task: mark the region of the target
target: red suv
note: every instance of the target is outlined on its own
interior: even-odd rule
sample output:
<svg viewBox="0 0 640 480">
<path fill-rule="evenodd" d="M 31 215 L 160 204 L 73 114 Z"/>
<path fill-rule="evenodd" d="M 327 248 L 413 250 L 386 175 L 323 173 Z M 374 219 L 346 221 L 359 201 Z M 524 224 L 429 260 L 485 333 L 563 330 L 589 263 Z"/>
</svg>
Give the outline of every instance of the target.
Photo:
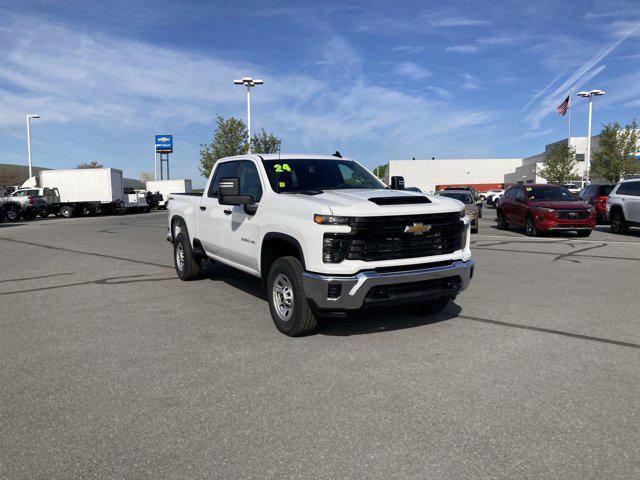
<svg viewBox="0 0 640 480">
<path fill-rule="evenodd" d="M 590 184 L 583 188 L 579 195 L 579 199 L 589 204 L 594 206 L 597 215 L 596 217 L 597 223 L 606 223 L 606 205 L 608 197 L 615 185 L 604 185 Z"/>
<path fill-rule="evenodd" d="M 551 231 L 577 231 L 579 236 L 588 237 L 596 225 L 596 212 L 594 207 L 578 200 L 568 189 L 556 185 L 546 184 L 537 185 L 533 184 L 511 186 L 500 199 L 497 209 L 497 216 L 498 228 L 505 229 L 512 225 L 524 226 L 526 234 L 530 236 L 535 236 L 542 232 Z"/>
</svg>

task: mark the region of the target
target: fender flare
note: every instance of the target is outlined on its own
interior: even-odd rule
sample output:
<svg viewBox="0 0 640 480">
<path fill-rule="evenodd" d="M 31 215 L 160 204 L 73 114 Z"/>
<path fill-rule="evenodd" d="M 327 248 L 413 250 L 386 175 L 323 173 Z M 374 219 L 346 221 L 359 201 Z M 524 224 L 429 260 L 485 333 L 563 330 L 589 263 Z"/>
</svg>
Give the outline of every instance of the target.
<svg viewBox="0 0 640 480">
<path fill-rule="evenodd" d="M 306 269 L 306 264 L 303 250 L 301 245 L 297 239 L 290 235 L 279 232 L 269 232 L 264 235 L 262 242 L 263 246 L 267 240 L 273 239 L 277 239 L 285 241 L 293 245 L 297 251 L 301 261 L 303 269 Z M 261 247 L 261 256 L 260 260 L 262 263 L 262 246 Z"/>
</svg>

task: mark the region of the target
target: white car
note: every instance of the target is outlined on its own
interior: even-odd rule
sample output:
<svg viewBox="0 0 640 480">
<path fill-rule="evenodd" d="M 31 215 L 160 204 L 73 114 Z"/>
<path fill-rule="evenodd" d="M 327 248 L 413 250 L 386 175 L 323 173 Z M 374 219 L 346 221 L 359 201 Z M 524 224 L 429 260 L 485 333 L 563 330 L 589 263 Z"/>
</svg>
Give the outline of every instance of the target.
<svg viewBox="0 0 640 480">
<path fill-rule="evenodd" d="M 578 196 L 580 192 L 582 189 L 582 187 L 574 185 L 575 184 L 566 184 L 561 186 L 563 187 L 570 191 L 573 195 Z"/>
<path fill-rule="evenodd" d="M 626 233 L 631 226 L 640 227 L 640 179 L 629 179 L 618 183 L 610 193 L 606 203 L 606 216 L 610 223 L 610 228 L 613 233 Z"/>
<path fill-rule="evenodd" d="M 494 205 L 496 204 L 498 199 L 504 194 L 504 190 L 502 189 L 493 189 L 486 192 L 485 197 L 486 201 L 488 205 Z"/>
<path fill-rule="evenodd" d="M 202 259 L 214 259 L 262 279 L 273 320 L 280 331 L 291 336 L 303 335 L 315 329 L 318 314 L 342 315 L 352 310 L 383 305 L 418 304 L 422 312 L 438 312 L 469 285 L 474 268 L 469 239 L 470 223 L 462 203 L 454 199 L 401 190 L 402 177 L 392 177 L 392 190 L 353 159 L 332 156 L 304 155 L 245 155 L 218 160 L 203 194 L 172 194 L 169 203 L 167 240 L 173 243 L 175 268 L 180 279 L 191 280 L 199 277 Z"/>
</svg>

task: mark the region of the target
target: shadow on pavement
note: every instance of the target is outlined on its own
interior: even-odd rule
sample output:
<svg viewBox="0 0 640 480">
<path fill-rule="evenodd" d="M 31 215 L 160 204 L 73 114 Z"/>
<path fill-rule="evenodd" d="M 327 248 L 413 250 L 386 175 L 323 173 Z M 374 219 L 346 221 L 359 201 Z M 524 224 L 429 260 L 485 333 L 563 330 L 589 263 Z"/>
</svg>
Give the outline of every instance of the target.
<svg viewBox="0 0 640 480">
<path fill-rule="evenodd" d="M 454 303 L 450 303 L 448 307 L 441 313 L 431 315 L 416 313 L 406 307 L 380 308 L 355 312 L 344 318 L 321 318 L 317 332 L 319 334 L 333 336 L 349 336 L 385 332 L 425 326 L 449 320 L 458 317 L 461 311 L 460 307 Z"/>
<path fill-rule="evenodd" d="M 332 318 L 320 317 L 317 334 L 336 336 L 348 336 L 383 332 L 423 326 L 440 322 L 455 318 L 460 314 L 461 308 L 454 303 L 450 303 L 444 311 L 436 315 L 422 315 L 418 313 L 414 313 L 405 307 L 379 308 L 354 312 L 343 318 Z M 211 262 L 207 262 L 203 265 L 202 276 L 204 280 L 218 281 L 223 282 L 248 294 L 258 299 L 266 302 L 266 297 L 259 279 L 248 274 L 223 265 Z"/>
</svg>

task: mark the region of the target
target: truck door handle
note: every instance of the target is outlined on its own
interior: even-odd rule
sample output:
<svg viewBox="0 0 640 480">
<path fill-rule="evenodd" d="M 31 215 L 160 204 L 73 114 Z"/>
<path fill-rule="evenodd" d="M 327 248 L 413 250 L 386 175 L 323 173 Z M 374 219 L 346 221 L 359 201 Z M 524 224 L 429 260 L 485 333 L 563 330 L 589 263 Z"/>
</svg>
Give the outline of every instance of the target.
<svg viewBox="0 0 640 480">
<path fill-rule="evenodd" d="M 225 215 L 229 215 L 233 212 L 232 211 L 228 209 L 224 209 L 226 210 L 223 210 L 223 212 Z"/>
<path fill-rule="evenodd" d="M 200 207 L 199 207 L 201 211 L 205 211 L 206 210 L 206 206 L 201 205 Z"/>
</svg>

